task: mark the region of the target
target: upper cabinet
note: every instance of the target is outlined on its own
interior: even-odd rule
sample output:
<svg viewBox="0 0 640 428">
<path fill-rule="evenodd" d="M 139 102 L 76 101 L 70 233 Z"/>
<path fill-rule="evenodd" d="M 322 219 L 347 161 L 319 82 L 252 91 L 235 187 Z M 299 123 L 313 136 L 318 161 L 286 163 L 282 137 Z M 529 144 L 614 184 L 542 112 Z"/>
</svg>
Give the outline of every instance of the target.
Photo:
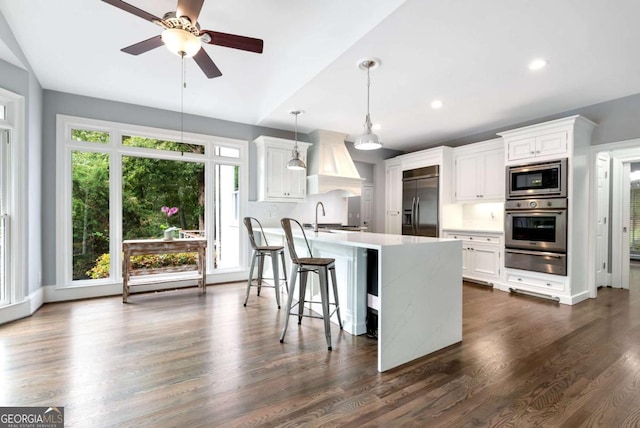
<svg viewBox="0 0 640 428">
<path fill-rule="evenodd" d="M 253 142 L 257 145 L 258 201 L 287 202 L 299 201 L 306 199 L 306 170 L 291 170 L 286 167 L 291 158 L 295 141 L 265 136 L 260 136 Z M 307 163 L 307 150 L 310 145 L 309 143 L 298 142 L 298 150 L 303 161 Z"/>
<path fill-rule="evenodd" d="M 454 149 L 455 181 L 455 202 L 479 202 L 504 201 L 505 189 L 505 177 L 504 144 L 501 138 L 465 146 Z"/>
<path fill-rule="evenodd" d="M 533 136 L 525 136 L 510 138 L 506 138 L 507 150 L 507 161 L 524 160 L 538 160 L 538 158 L 561 157 L 566 157 L 568 150 L 568 132 L 564 131 L 552 132 L 541 135 Z"/>
</svg>

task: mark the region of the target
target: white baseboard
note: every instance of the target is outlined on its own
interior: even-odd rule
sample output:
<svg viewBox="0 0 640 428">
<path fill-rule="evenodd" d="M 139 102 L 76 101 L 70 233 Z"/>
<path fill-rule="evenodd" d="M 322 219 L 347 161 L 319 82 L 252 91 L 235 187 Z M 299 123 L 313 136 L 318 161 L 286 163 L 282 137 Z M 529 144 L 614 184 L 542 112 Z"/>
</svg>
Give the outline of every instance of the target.
<svg viewBox="0 0 640 428">
<path fill-rule="evenodd" d="M 44 304 L 43 295 L 43 289 L 39 288 L 30 294 L 21 302 L 0 308 L 0 325 L 12 321 L 30 316 L 34 313 Z"/>
<path fill-rule="evenodd" d="M 44 286 L 31 293 L 21 302 L 5 306 L 0 308 L 0 325 L 12 321 L 30 316 L 38 310 L 45 303 L 85 299 L 122 295 L 122 283 L 114 283 L 112 284 L 59 288 L 55 285 Z M 249 271 L 230 271 L 207 275 L 207 282 L 209 286 L 219 283 L 242 281 L 247 279 Z M 197 284 L 195 280 L 189 281 L 178 281 L 171 283 L 139 285 L 132 288 L 132 296 L 137 292 L 143 292 L 159 290 L 191 287 Z"/>
</svg>

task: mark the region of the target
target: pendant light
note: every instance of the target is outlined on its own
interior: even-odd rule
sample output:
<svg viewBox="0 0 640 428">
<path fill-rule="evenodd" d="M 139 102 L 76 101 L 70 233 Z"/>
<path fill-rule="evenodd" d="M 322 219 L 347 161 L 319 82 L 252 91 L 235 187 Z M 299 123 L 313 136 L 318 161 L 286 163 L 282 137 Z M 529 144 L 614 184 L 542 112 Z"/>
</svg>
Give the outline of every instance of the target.
<svg viewBox="0 0 640 428">
<path fill-rule="evenodd" d="M 292 159 L 287 163 L 287 168 L 291 170 L 302 170 L 306 169 L 306 165 L 300 158 L 300 154 L 298 150 L 297 139 L 297 125 L 298 115 L 303 112 L 299 110 L 293 110 L 289 112 L 289 113 L 295 116 L 295 139 L 294 148 L 292 152 Z"/>
<path fill-rule="evenodd" d="M 359 68 L 367 71 L 367 113 L 364 128 L 364 133 L 363 133 L 357 137 L 354 143 L 354 147 L 359 150 L 374 150 L 382 147 L 382 143 L 379 137 L 372 132 L 372 124 L 370 118 L 370 114 L 369 110 L 370 100 L 369 94 L 370 90 L 370 69 L 379 67 L 380 62 L 378 59 L 369 58 L 359 62 L 358 66 Z"/>
</svg>

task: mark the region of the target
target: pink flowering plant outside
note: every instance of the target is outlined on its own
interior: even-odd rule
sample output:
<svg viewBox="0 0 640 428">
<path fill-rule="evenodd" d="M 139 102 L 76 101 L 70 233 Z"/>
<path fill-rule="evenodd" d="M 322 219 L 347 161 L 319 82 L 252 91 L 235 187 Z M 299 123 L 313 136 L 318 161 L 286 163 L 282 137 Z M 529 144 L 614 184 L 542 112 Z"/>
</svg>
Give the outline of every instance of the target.
<svg viewBox="0 0 640 428">
<path fill-rule="evenodd" d="M 161 226 L 163 230 L 165 230 L 171 227 L 169 223 L 169 219 L 174 215 L 178 213 L 179 209 L 175 207 L 162 206 L 161 209 L 162 213 L 164 213 L 167 217 L 167 223 Z M 174 228 L 174 230 L 178 230 L 178 228 Z"/>
</svg>

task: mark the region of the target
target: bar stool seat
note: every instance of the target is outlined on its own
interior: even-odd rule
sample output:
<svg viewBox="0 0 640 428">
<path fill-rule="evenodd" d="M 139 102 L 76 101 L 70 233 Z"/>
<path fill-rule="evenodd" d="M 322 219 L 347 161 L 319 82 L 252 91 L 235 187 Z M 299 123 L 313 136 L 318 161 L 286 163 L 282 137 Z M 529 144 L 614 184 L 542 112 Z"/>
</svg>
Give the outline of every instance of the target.
<svg viewBox="0 0 640 428">
<path fill-rule="evenodd" d="M 288 288 L 284 255 L 284 246 L 269 246 L 260 223 L 256 218 L 250 217 L 245 217 L 243 221 L 248 233 L 253 252 L 244 306 L 246 307 L 250 292 L 252 286 L 257 287 L 257 295 L 260 296 L 261 287 L 266 287 L 275 288 L 277 305 L 279 310 L 281 308 L 280 299 L 280 282 L 278 260 L 280 257 L 282 265 L 283 280 L 288 293 Z M 264 264 L 264 260 L 266 256 L 271 257 L 273 274 L 273 285 L 267 285 L 263 283 L 263 279 L 270 279 L 263 277 Z M 254 223 L 259 227 L 262 238 L 266 245 L 258 245 L 254 235 Z M 253 276 L 256 260 L 258 263 L 258 276 L 256 285 L 253 282 Z"/>
<path fill-rule="evenodd" d="M 324 329 L 328 350 L 332 350 L 330 320 L 331 316 L 336 312 L 340 330 L 343 328 L 340 315 L 335 268 L 335 258 L 317 258 L 313 256 L 303 228 L 297 220 L 289 218 L 284 218 L 280 221 L 285 234 L 290 257 L 293 265 L 291 277 L 291 285 L 286 307 L 287 312 L 279 342 L 283 343 L 288 325 L 289 316 L 297 316 L 299 326 L 303 317 L 320 318 L 324 320 Z M 318 273 L 321 301 L 305 300 L 308 272 Z M 296 223 L 302 232 L 310 257 L 298 257 L 296 251 L 291 228 L 291 223 Z M 304 303 L 320 303 L 322 308 L 322 316 L 308 314 L 304 314 Z M 300 278 L 299 297 L 297 304 L 293 304 L 293 297 L 295 293 L 295 287 L 298 274 Z M 333 287 L 334 302 L 329 302 L 329 274 Z M 297 305 L 297 313 L 291 310 Z M 330 312 L 330 306 L 334 306 L 334 310 Z"/>
</svg>

